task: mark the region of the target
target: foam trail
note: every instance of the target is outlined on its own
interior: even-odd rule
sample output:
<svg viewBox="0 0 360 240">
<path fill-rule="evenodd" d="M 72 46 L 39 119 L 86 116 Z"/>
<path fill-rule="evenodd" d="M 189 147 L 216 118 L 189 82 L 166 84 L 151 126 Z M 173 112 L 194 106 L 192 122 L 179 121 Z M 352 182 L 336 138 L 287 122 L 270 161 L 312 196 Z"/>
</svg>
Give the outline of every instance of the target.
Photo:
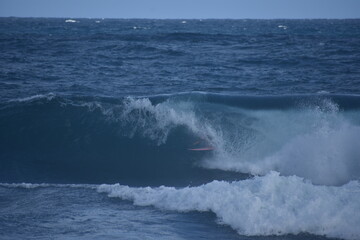
<svg viewBox="0 0 360 240">
<path fill-rule="evenodd" d="M 53 99 L 53 98 L 57 96 L 55 94 L 50 92 L 51 93 L 45 94 L 39 94 L 27 97 L 21 98 L 16 98 L 9 101 L 10 102 L 28 102 L 35 101 L 41 99 L 45 99 L 49 101 Z"/>
<path fill-rule="evenodd" d="M 118 197 L 125 200 L 132 200 L 136 206 L 154 206 L 161 209 L 184 212 L 189 211 L 211 211 L 215 213 L 220 223 L 229 225 L 240 234 L 250 236 L 296 234 L 307 232 L 313 234 L 346 239 L 360 239 L 360 211 L 360 185 L 359 181 L 353 181 L 341 187 L 323 186 L 316 186 L 296 176 L 285 177 L 276 172 L 271 172 L 265 176 L 231 183 L 222 181 L 216 181 L 197 187 L 189 187 L 178 189 L 171 187 L 164 187 L 152 188 L 148 187 L 140 188 L 133 188 L 117 184 L 113 185 L 99 185 L 98 192 L 107 193 L 109 197 Z"/>
<path fill-rule="evenodd" d="M 11 188 L 22 188 L 27 189 L 46 188 L 82 188 L 93 189 L 97 189 L 98 186 L 93 184 L 59 184 L 41 183 L 0 183 L 0 187 Z"/>
</svg>

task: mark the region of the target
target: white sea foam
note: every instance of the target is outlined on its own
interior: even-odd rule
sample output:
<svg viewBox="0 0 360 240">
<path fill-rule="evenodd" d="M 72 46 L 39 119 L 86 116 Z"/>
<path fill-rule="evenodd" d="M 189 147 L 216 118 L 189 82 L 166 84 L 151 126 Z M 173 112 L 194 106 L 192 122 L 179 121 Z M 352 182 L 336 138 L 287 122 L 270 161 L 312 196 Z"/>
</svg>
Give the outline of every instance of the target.
<svg viewBox="0 0 360 240">
<path fill-rule="evenodd" d="M 196 187 L 175 188 L 171 187 L 143 187 L 137 188 L 116 184 L 112 185 L 70 184 L 44 184 L 16 183 L 11 184 L 1 183 L 0 187 L 33 189 L 38 188 L 79 188 L 94 189 L 101 193 L 106 193 L 110 197 L 116 197 L 130 201 L 139 206 L 152 206 L 162 209 L 182 212 L 193 211 L 210 211 L 216 214 L 219 224 L 229 225 L 241 235 L 258 236 L 296 234 L 305 232 L 313 234 L 352 240 L 360 238 L 360 211 L 360 181 L 352 181 L 340 187 L 312 185 L 309 181 L 295 176 L 281 176 L 276 172 L 271 172 L 267 175 L 241 181 L 228 182 L 224 181 L 215 181 Z"/>
<path fill-rule="evenodd" d="M 76 23 L 77 21 L 73 19 L 68 19 L 64 21 L 67 23 Z"/>
<path fill-rule="evenodd" d="M 196 106 L 192 101 L 167 101 L 157 104 L 152 104 L 148 98 L 128 98 L 119 114 L 113 109 L 102 110 L 107 116 L 120 122 L 126 126 L 131 126 L 129 136 L 139 133 L 159 144 L 164 144 L 169 134 L 175 127 L 183 126 L 196 135 L 204 139 L 215 148 L 213 157 L 207 159 L 202 163 L 202 167 L 243 172 L 258 175 L 264 175 L 273 170 L 278 171 L 285 175 L 296 175 L 311 180 L 314 184 L 338 185 L 360 178 L 360 165 L 357 161 L 360 157 L 360 141 L 356 140 L 360 136 L 359 115 L 353 121 L 338 109 L 337 105 L 327 100 L 320 101 L 317 106 L 307 106 L 285 110 L 248 110 L 237 108 L 213 105 L 205 105 L 199 109 L 199 102 Z"/>
<path fill-rule="evenodd" d="M 230 130 L 223 131 L 216 139 L 217 150 L 214 157 L 204 162 L 204 167 L 244 172 L 263 175 L 272 170 L 278 171 L 285 175 L 296 175 L 309 179 L 315 184 L 338 185 L 360 178 L 360 141 L 357 140 L 360 135 L 360 126 L 346 117 L 345 113 L 340 113 L 336 106 L 330 102 L 324 102 L 321 106 L 282 111 L 277 110 L 261 111 L 242 110 L 234 119 L 241 119 L 238 115 L 243 114 L 249 122 L 238 120 L 237 124 L 243 126 L 242 130 L 235 126 Z M 356 121 L 360 121 L 359 114 Z"/>
<path fill-rule="evenodd" d="M 315 186 L 299 177 L 293 176 L 285 177 L 276 172 L 271 172 L 265 176 L 236 182 L 215 181 L 198 187 L 189 187 L 178 189 L 172 187 L 144 188 L 133 188 L 117 184 L 113 185 L 101 185 L 97 188 L 99 192 L 107 193 L 109 197 L 118 197 L 125 200 L 132 200 L 136 206 L 154 206 L 161 209 L 179 211 L 211 211 L 215 213 L 220 223 L 229 225 L 240 234 L 252 236 L 259 235 L 272 235 L 295 234 L 306 232 L 313 234 L 348 239 L 360 239 L 360 233 L 360 183 L 356 180 L 340 187 L 324 186 Z"/>
<path fill-rule="evenodd" d="M 28 189 L 39 188 L 50 187 L 50 184 L 43 183 L 39 184 L 25 183 L 0 183 L 1 188 L 2 187 L 13 188 L 24 188 Z"/>
<path fill-rule="evenodd" d="M 59 184 L 41 183 L 0 183 L 0 187 L 13 188 L 23 188 L 27 189 L 44 188 L 85 188 L 96 189 L 97 187 L 97 185 L 89 184 Z"/>
<path fill-rule="evenodd" d="M 29 102 L 40 99 L 44 99 L 51 100 L 56 96 L 55 94 L 50 92 L 51 93 L 45 94 L 37 94 L 32 96 L 21 98 L 17 98 L 9 101 L 12 102 Z"/>
<path fill-rule="evenodd" d="M 194 111 L 193 106 L 190 102 L 175 103 L 168 101 L 154 105 L 151 102 L 148 98 L 135 99 L 133 98 L 128 98 L 124 105 L 120 115 L 113 112 L 106 112 L 107 115 L 123 124 L 133 126 L 129 136 L 131 136 L 140 131 L 142 135 L 155 141 L 159 144 L 162 144 L 166 142 L 168 136 L 172 129 L 179 126 L 184 126 L 194 133 L 207 140 L 213 134 L 215 134 L 211 126 L 205 122 L 202 122 L 196 115 Z"/>
<path fill-rule="evenodd" d="M 282 29 L 286 30 L 288 27 L 284 25 L 278 25 L 278 28 L 282 28 Z"/>
<path fill-rule="evenodd" d="M 340 185 L 360 178 L 360 141 L 356 141 L 360 135 L 360 115 L 356 112 L 340 112 L 336 104 L 328 100 L 319 101 L 318 105 L 306 106 L 284 110 L 249 110 L 233 107 L 220 106 L 215 104 L 197 103 L 190 101 L 175 101 L 169 100 L 155 105 L 147 98 L 127 98 L 121 106 L 104 107 L 99 103 L 93 103 L 87 106 L 91 110 L 98 109 L 112 121 L 118 121 L 124 129 L 128 129 L 127 136 L 132 137 L 137 133 L 159 144 L 165 144 L 171 131 L 179 126 L 183 126 L 195 135 L 202 138 L 215 148 L 213 156 L 208 158 L 202 162 L 202 167 L 242 172 L 257 175 L 264 175 L 273 170 L 277 171 L 284 175 L 296 175 L 311 180 L 314 184 Z"/>
</svg>

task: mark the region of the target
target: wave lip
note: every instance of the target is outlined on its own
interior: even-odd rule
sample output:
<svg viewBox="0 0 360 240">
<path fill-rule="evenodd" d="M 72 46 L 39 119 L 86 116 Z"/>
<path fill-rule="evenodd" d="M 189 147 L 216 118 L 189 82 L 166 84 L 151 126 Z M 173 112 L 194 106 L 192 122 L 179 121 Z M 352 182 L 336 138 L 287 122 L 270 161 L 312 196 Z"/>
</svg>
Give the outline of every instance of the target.
<svg viewBox="0 0 360 240">
<path fill-rule="evenodd" d="M 170 187 L 149 188 L 151 187 L 133 188 L 117 184 L 113 185 L 100 185 L 97 190 L 102 193 L 107 193 L 109 197 L 116 197 L 126 200 L 133 201 L 135 205 L 144 206 L 154 206 L 161 209 L 184 212 L 191 211 L 211 211 L 215 213 L 220 223 L 229 225 L 241 235 L 254 236 L 263 236 L 308 233 L 352 240 L 360 238 L 360 231 L 358 227 L 360 223 L 360 185 L 359 181 L 353 181 L 341 187 L 325 186 L 315 186 L 301 178 L 295 176 L 285 177 L 276 172 L 271 172 L 265 176 L 247 180 L 231 182 L 216 181 L 197 187 L 189 187 L 178 189 Z"/>
</svg>

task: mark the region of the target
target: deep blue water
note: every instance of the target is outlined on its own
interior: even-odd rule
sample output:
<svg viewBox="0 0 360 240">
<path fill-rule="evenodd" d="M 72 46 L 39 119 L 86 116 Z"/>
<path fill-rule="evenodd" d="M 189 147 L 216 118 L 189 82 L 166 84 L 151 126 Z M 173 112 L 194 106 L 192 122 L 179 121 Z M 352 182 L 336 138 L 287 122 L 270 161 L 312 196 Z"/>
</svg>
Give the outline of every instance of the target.
<svg viewBox="0 0 360 240">
<path fill-rule="evenodd" d="M 2 239 L 272 239 L 359 239 L 360 211 L 360 71 L 360 20 L 143 20 L 0 18 L 0 231 Z M 212 148 L 208 151 L 191 151 L 198 148 Z"/>
</svg>

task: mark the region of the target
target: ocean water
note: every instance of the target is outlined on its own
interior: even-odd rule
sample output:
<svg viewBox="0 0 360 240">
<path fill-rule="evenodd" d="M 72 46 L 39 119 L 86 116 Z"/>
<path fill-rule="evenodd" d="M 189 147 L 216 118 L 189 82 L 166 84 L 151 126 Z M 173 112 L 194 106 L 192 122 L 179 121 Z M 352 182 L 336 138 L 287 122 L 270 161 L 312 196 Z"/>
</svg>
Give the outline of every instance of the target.
<svg viewBox="0 0 360 240">
<path fill-rule="evenodd" d="M 360 20 L 149 20 L 0 18 L 0 239 L 241 239 L 245 240 L 360 239 Z M 206 151 L 193 151 L 200 148 L 211 149 Z"/>
</svg>

